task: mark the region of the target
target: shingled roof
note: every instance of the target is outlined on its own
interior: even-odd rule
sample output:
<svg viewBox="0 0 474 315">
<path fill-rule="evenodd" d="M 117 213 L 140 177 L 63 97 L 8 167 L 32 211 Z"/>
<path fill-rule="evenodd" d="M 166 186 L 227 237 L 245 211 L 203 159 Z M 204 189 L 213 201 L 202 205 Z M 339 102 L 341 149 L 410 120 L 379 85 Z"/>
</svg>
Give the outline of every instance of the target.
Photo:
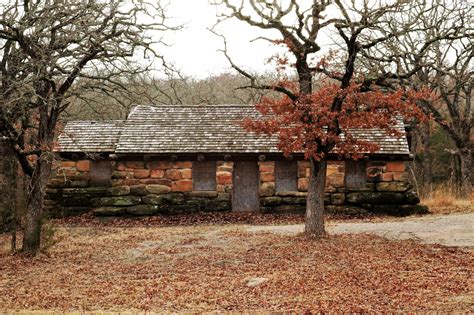
<svg viewBox="0 0 474 315">
<path fill-rule="evenodd" d="M 242 105 L 165 105 L 156 106 L 141 105 L 134 107 L 126 120 L 98 122 L 88 121 L 75 121 L 67 123 L 64 133 L 59 136 L 58 152 L 106 152 L 120 154 L 145 153 L 169 154 L 190 153 L 279 153 L 276 147 L 277 141 L 276 137 L 270 137 L 245 131 L 237 122 L 246 117 L 255 117 L 259 115 L 254 106 Z M 381 130 L 371 129 L 354 130 L 359 139 L 373 142 L 379 145 L 379 150 L 373 154 L 394 155 L 409 155 L 408 143 L 406 137 L 398 137 L 392 136 Z M 395 128 L 404 134 L 404 124 L 400 120 Z"/>
</svg>

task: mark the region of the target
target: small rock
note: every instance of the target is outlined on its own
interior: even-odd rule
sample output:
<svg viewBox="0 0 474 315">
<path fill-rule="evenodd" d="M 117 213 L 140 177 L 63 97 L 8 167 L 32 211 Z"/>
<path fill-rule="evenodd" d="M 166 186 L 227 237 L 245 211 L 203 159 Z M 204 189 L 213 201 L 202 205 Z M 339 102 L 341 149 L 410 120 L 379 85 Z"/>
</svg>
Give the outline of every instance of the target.
<svg viewBox="0 0 474 315">
<path fill-rule="evenodd" d="M 247 285 L 249 287 L 255 287 L 269 280 L 267 279 L 269 278 L 259 277 L 255 277 L 257 278 L 252 278 L 248 280 Z"/>
</svg>

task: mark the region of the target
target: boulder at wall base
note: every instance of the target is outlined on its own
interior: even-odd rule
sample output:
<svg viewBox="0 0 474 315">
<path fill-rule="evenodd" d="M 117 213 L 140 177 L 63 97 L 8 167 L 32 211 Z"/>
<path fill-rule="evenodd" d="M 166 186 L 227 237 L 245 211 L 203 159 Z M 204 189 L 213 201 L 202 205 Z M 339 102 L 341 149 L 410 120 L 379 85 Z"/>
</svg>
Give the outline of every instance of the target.
<svg viewBox="0 0 474 315">
<path fill-rule="evenodd" d="M 135 185 L 129 186 L 130 188 L 130 194 L 132 195 L 143 196 L 148 195 L 150 194 L 146 188 L 146 185 L 142 184 L 138 184 L 140 185 Z"/>
<path fill-rule="evenodd" d="M 185 196 L 190 197 L 195 197 L 210 198 L 214 198 L 218 196 L 218 195 L 217 191 L 190 191 L 192 192 L 187 192 L 186 191 Z"/>
<path fill-rule="evenodd" d="M 93 211 L 94 215 L 99 216 L 115 216 L 122 215 L 126 213 L 126 208 L 124 207 L 113 207 L 107 206 L 109 207 L 101 207 L 93 209 Z"/>
<path fill-rule="evenodd" d="M 163 195 L 150 194 L 145 196 L 142 199 L 143 203 L 153 205 L 162 205 L 167 203 L 168 201 L 168 199 Z"/>
<path fill-rule="evenodd" d="M 377 205 L 390 203 L 391 204 L 403 204 L 407 203 L 407 197 L 405 193 L 393 192 L 358 192 L 354 193 L 350 193 L 346 194 L 346 202 L 350 204 L 377 204 Z"/>
<path fill-rule="evenodd" d="M 230 200 L 209 200 L 206 205 L 205 211 L 230 211 L 231 209 L 231 204 Z"/>
<path fill-rule="evenodd" d="M 130 194 L 130 187 L 128 186 L 114 186 L 116 187 L 109 188 L 109 194 L 113 196 L 122 196 Z"/>
<path fill-rule="evenodd" d="M 171 190 L 171 188 L 169 186 L 157 184 L 149 184 L 151 185 L 146 185 L 146 190 L 151 194 L 165 194 L 170 192 Z"/>
<path fill-rule="evenodd" d="M 412 188 L 412 185 L 406 182 L 381 182 L 376 184 L 376 190 L 379 191 L 398 192 L 404 192 Z"/>
<path fill-rule="evenodd" d="M 141 204 L 139 205 L 138 205 L 126 208 L 126 212 L 132 215 L 140 216 L 143 215 L 152 215 L 157 213 L 160 211 L 161 207 L 157 205 L 145 204 L 147 205 Z"/>
<path fill-rule="evenodd" d="M 395 216 L 406 216 L 416 214 L 425 214 L 429 213 L 428 207 L 424 205 L 402 205 L 386 204 L 380 205 L 368 204 L 360 205 L 364 208 L 373 213 L 389 214 Z"/>
<path fill-rule="evenodd" d="M 66 188 L 62 189 L 62 193 L 64 197 L 81 196 L 95 197 L 104 196 L 108 196 L 109 194 L 109 188 L 107 187 L 88 187 L 84 188 Z"/>
<path fill-rule="evenodd" d="M 114 197 L 110 197 L 96 198 L 92 199 L 92 204 L 97 207 L 106 206 L 131 206 L 139 204 L 141 202 L 141 198 L 137 196 L 118 196 Z"/>
<path fill-rule="evenodd" d="M 417 205 L 420 201 L 420 199 L 417 193 L 413 190 L 410 190 L 406 192 L 407 204 L 412 205 Z"/>
<path fill-rule="evenodd" d="M 263 206 L 273 206 L 282 204 L 282 200 L 284 200 L 280 197 L 279 197 L 271 196 L 273 197 L 269 197 L 261 198 L 260 200 L 260 204 Z"/>
<path fill-rule="evenodd" d="M 64 206 L 89 206 L 91 205 L 91 201 L 90 197 L 86 196 L 75 196 L 71 197 L 63 197 L 63 199 L 61 203 Z"/>
</svg>

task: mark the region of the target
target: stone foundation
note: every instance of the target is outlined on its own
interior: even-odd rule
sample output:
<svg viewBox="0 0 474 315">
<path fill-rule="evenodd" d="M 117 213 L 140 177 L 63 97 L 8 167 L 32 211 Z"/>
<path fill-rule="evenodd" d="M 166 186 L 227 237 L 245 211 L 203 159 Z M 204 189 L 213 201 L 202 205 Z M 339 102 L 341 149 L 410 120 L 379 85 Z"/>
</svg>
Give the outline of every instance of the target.
<svg viewBox="0 0 474 315">
<path fill-rule="evenodd" d="M 109 187 L 90 187 L 91 178 L 90 174 L 91 162 L 87 160 L 61 161 L 55 168 L 47 193 L 45 204 L 51 215 L 59 216 L 76 214 L 92 210 L 96 215 L 108 216 L 113 215 L 134 215 L 177 214 L 201 211 L 230 211 L 232 207 L 231 199 L 232 195 L 233 162 L 217 161 L 215 190 L 207 191 L 193 191 L 193 161 L 183 161 L 156 160 L 148 161 L 111 161 L 111 177 Z M 365 187 L 345 188 L 345 162 L 328 162 L 325 202 L 327 212 L 333 214 L 351 214 L 375 212 L 382 212 L 398 215 L 427 211 L 424 207 L 417 206 L 419 199 L 408 180 L 404 162 L 367 161 L 366 183 Z M 305 161 L 298 161 L 297 191 L 276 191 L 275 182 L 275 163 L 271 161 L 259 162 L 260 188 L 260 211 L 273 213 L 284 212 L 304 212 L 308 187 L 309 163 Z"/>
</svg>

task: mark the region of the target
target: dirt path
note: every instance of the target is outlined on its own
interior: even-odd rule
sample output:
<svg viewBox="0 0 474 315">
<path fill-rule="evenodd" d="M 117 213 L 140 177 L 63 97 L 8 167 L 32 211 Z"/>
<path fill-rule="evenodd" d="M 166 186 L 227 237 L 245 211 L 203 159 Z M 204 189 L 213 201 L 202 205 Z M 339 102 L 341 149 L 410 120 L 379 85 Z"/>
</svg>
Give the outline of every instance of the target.
<svg viewBox="0 0 474 315">
<path fill-rule="evenodd" d="M 328 226 L 328 232 L 332 234 L 339 234 L 368 233 L 377 235 L 392 239 L 413 239 L 425 243 L 434 243 L 448 246 L 467 247 L 474 247 L 474 213 L 442 215 L 419 217 L 411 217 L 394 221 L 384 222 L 364 222 L 336 223 Z M 246 231 L 253 232 L 272 232 L 284 234 L 295 234 L 303 232 L 305 226 L 299 225 L 273 226 L 252 226 L 246 227 Z"/>
</svg>

